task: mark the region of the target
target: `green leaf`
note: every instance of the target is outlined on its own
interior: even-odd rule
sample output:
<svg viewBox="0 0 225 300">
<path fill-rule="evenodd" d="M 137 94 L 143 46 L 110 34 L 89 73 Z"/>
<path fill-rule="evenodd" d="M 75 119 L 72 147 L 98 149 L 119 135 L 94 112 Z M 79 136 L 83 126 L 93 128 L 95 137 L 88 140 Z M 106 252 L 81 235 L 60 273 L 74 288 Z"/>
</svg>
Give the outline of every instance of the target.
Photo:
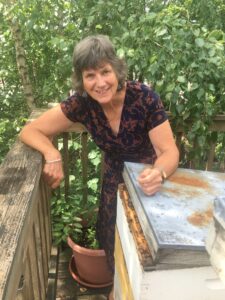
<svg viewBox="0 0 225 300">
<path fill-rule="evenodd" d="M 175 87 L 175 83 L 169 83 L 171 84 L 167 85 L 166 90 L 166 92 L 172 92 L 173 91 Z"/>
<path fill-rule="evenodd" d="M 199 47 L 203 47 L 205 43 L 203 39 L 201 38 L 196 38 L 195 40 L 195 44 Z"/>
<path fill-rule="evenodd" d="M 210 49 L 209 53 L 209 57 L 210 55 L 211 57 L 214 56 L 216 51 L 215 52 L 215 48 L 211 48 L 213 49 Z"/>
<path fill-rule="evenodd" d="M 75 176 L 73 175 L 69 175 L 69 181 L 70 183 L 75 180 Z"/>
<path fill-rule="evenodd" d="M 213 30 L 213 31 L 209 33 L 209 38 L 213 38 L 217 40 L 218 41 L 220 40 L 224 40 L 225 38 L 225 33 L 221 30 Z"/>
<path fill-rule="evenodd" d="M 177 81 L 181 83 L 185 83 L 186 81 L 186 80 L 185 76 L 178 76 L 177 79 Z"/>
<path fill-rule="evenodd" d="M 183 120 L 185 120 L 189 118 L 190 116 L 190 111 L 186 110 L 183 115 Z"/>
<path fill-rule="evenodd" d="M 189 91 L 189 92 L 194 90 L 198 88 L 199 87 L 198 83 L 194 82 L 195 83 L 188 82 L 187 90 Z"/>
<path fill-rule="evenodd" d="M 215 92 L 215 88 L 214 84 L 209 84 L 209 89 L 213 92 Z"/>
<path fill-rule="evenodd" d="M 123 58 L 125 56 L 125 52 L 123 48 L 119 48 L 117 51 L 117 55 L 121 58 Z"/>
<path fill-rule="evenodd" d="M 103 28 L 101 24 L 98 24 L 94 27 L 97 29 L 102 29 Z"/>
<path fill-rule="evenodd" d="M 157 14 L 153 12 L 149 13 L 145 16 L 146 21 L 147 20 L 152 20 L 156 18 L 157 16 Z"/>
<path fill-rule="evenodd" d="M 127 53 L 127 56 L 130 57 L 134 57 L 135 51 L 134 53 L 134 49 L 129 49 Z"/>
<path fill-rule="evenodd" d="M 76 224 L 73 224 L 75 228 L 80 229 L 81 229 L 83 228 L 82 224 L 78 223 L 74 223 Z"/>
<path fill-rule="evenodd" d="M 76 222 L 81 222 L 82 220 L 82 218 L 76 217 L 75 217 L 72 219 Z"/>
<path fill-rule="evenodd" d="M 166 34 L 167 34 L 167 29 L 165 28 L 161 30 L 157 32 L 156 31 L 156 35 L 157 37 L 162 36 Z"/>
<path fill-rule="evenodd" d="M 184 110 L 184 105 L 182 104 L 178 104 L 176 107 L 177 110 L 179 114 Z"/>
<path fill-rule="evenodd" d="M 88 187 L 94 191 L 96 191 L 98 187 L 98 183 L 99 179 L 98 178 L 94 178 L 90 180 L 89 180 L 87 184 L 88 184 Z"/>
<path fill-rule="evenodd" d="M 199 28 L 193 31 L 193 32 L 196 37 L 198 37 L 200 33 L 200 29 Z"/>
</svg>

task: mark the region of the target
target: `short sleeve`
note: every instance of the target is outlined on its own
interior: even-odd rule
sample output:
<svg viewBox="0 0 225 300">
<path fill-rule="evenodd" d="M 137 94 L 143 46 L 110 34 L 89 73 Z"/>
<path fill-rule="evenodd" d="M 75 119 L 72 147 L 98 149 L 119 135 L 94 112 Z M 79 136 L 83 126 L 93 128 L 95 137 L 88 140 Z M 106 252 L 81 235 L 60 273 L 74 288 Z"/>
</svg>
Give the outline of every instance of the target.
<svg viewBox="0 0 225 300">
<path fill-rule="evenodd" d="M 65 100 L 60 103 L 62 111 L 68 119 L 74 122 L 78 122 L 85 123 L 85 120 L 87 116 L 87 111 L 85 108 L 85 99 L 77 93 L 76 93 Z"/>
<path fill-rule="evenodd" d="M 158 94 L 153 91 L 150 89 L 149 88 L 148 93 L 146 93 L 145 105 L 146 113 L 147 127 L 148 131 L 156 127 L 164 122 L 168 119 L 168 117 L 164 108 L 164 106 Z"/>
</svg>

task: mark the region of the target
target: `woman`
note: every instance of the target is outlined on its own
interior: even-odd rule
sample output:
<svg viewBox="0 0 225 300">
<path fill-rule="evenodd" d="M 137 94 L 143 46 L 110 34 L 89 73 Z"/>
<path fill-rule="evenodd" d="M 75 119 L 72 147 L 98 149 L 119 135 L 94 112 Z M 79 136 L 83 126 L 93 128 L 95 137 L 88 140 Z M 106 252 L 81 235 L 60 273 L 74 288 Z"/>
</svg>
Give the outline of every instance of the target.
<svg viewBox="0 0 225 300">
<path fill-rule="evenodd" d="M 88 37 L 81 41 L 75 48 L 73 56 L 74 80 L 76 93 L 54 108 L 48 111 L 36 120 L 24 127 L 20 135 L 22 141 L 41 152 L 45 158 L 44 172 L 47 182 L 52 188 L 56 188 L 63 178 L 63 172 L 60 152 L 52 144 L 51 137 L 69 128 L 75 122 L 80 122 L 84 124 L 92 136 L 95 142 L 105 153 L 105 166 L 97 226 L 97 236 L 101 245 L 106 251 L 110 271 L 114 274 L 114 231 L 116 219 L 116 195 L 118 184 L 123 182 L 122 174 L 123 162 L 127 161 L 147 163 L 153 166 L 144 170 L 139 177 L 139 183 L 144 192 L 150 196 L 158 191 L 166 177 L 172 174 L 177 167 L 179 155 L 167 117 L 160 99 L 149 87 L 138 82 L 126 81 L 126 66 L 123 60 L 117 57 L 113 46 L 107 36 L 98 35 Z"/>
</svg>

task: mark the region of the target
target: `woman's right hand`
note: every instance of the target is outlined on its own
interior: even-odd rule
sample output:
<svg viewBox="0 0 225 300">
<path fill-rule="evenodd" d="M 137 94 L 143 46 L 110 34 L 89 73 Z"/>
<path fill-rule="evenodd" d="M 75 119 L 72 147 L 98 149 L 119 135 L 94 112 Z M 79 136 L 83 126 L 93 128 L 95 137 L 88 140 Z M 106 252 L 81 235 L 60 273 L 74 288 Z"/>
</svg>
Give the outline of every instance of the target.
<svg viewBox="0 0 225 300">
<path fill-rule="evenodd" d="M 63 113 L 59 104 L 55 107 L 47 111 L 38 118 L 26 125 L 21 131 L 20 136 L 21 141 L 42 153 L 45 159 L 45 163 L 43 169 L 44 177 L 51 188 L 56 188 L 64 177 L 63 169 L 60 152 L 53 146 L 52 142 L 52 138 L 61 132 L 65 132 L 73 123 Z"/>
<path fill-rule="evenodd" d="M 43 170 L 43 174 L 46 181 L 49 186 L 53 189 L 57 188 L 60 184 L 64 177 L 63 167 L 61 157 L 62 156 L 59 155 L 55 156 L 51 156 L 53 157 L 48 156 L 45 161 Z"/>
</svg>

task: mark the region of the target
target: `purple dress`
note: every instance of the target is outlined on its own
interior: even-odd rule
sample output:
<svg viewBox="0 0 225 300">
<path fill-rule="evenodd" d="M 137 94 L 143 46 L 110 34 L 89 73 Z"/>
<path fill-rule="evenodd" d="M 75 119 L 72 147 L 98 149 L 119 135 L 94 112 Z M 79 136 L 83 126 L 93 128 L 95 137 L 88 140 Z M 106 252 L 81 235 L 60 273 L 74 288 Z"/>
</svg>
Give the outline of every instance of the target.
<svg viewBox="0 0 225 300">
<path fill-rule="evenodd" d="M 61 103 L 61 107 L 64 114 L 72 121 L 84 124 L 95 142 L 105 153 L 105 160 L 103 181 L 97 225 L 97 237 L 102 248 L 106 251 L 109 267 L 112 273 L 114 273 L 114 251 L 115 229 L 116 218 L 117 192 L 118 184 L 123 182 L 122 173 L 124 161 L 148 163 L 153 164 L 156 158 L 156 154 L 150 141 L 148 134 L 150 130 L 164 122 L 168 118 L 166 114 L 162 103 L 158 95 L 147 86 L 135 81 L 127 81 L 126 93 L 122 112 L 120 125 L 118 135 L 114 134 L 108 122 L 103 110 L 97 101 L 93 99 L 88 95 L 84 96 L 76 93 Z"/>
</svg>

